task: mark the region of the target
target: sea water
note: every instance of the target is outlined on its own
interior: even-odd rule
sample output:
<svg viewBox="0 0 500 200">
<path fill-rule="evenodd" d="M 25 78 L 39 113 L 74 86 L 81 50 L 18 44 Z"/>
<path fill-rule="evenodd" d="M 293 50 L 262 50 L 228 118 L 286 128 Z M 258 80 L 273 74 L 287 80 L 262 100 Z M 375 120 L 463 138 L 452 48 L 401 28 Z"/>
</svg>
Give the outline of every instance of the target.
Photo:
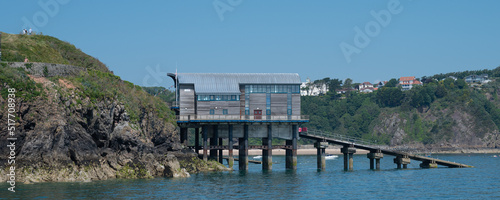
<svg viewBox="0 0 500 200">
<path fill-rule="evenodd" d="M 7 191 L 8 184 L 0 184 L 0 199 L 375 199 L 500 199 L 500 157 L 493 157 L 493 154 L 478 154 L 440 155 L 434 154 L 433 157 L 475 166 L 475 168 L 454 168 L 440 167 L 436 169 L 419 169 L 419 161 L 412 161 L 407 169 L 397 169 L 393 161 L 393 156 L 386 155 L 381 161 L 381 171 L 369 170 L 369 159 L 364 155 L 354 155 L 354 171 L 343 171 L 343 157 L 326 161 L 326 171 L 317 170 L 316 156 L 298 156 L 297 171 L 285 169 L 285 156 L 273 156 L 273 166 L 271 171 L 263 171 L 260 164 L 249 164 L 249 171 L 212 172 L 192 174 L 190 178 L 164 178 L 129 180 L 118 179 L 85 183 L 51 183 L 17 184 L 15 193 Z M 234 169 L 239 169 L 236 160 Z"/>
</svg>

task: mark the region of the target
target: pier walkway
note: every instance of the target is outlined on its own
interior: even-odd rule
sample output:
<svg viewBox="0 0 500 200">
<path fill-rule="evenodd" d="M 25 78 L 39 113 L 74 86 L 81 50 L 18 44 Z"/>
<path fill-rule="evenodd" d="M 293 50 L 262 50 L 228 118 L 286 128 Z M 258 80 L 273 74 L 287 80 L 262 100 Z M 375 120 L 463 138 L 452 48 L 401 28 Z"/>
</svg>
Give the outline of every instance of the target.
<svg viewBox="0 0 500 200">
<path fill-rule="evenodd" d="M 401 168 L 401 164 L 405 169 L 411 160 L 421 161 L 420 167 L 425 168 L 435 168 L 439 165 L 446 166 L 452 168 L 469 168 L 474 166 L 472 166 L 438 159 L 434 158 L 416 155 L 409 153 L 393 150 L 374 145 L 368 141 L 357 138 L 349 137 L 344 135 L 336 134 L 313 130 L 309 130 L 308 132 L 303 132 L 299 133 L 300 137 L 317 141 L 315 146 L 318 150 L 318 168 L 325 168 L 324 155 L 324 150 L 328 145 L 329 143 L 343 146 L 341 151 L 344 155 L 344 169 L 352 170 L 353 168 L 352 156 L 356 151 L 356 149 L 361 149 L 371 151 L 367 156 L 370 160 L 370 168 L 374 170 L 374 165 L 373 161 L 376 160 L 376 168 L 379 169 L 380 167 L 379 163 L 384 154 L 394 156 L 394 163 L 397 164 L 397 168 Z"/>
</svg>

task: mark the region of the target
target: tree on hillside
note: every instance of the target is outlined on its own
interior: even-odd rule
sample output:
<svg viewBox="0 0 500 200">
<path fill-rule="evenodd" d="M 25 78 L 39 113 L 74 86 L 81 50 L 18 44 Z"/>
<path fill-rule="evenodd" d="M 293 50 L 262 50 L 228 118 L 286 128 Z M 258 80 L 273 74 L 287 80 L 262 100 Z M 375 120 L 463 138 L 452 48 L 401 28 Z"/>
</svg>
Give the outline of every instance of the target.
<svg viewBox="0 0 500 200">
<path fill-rule="evenodd" d="M 398 80 L 397 80 L 394 78 L 390 79 L 385 85 L 385 87 L 396 87 L 397 85 L 398 84 L 399 84 Z"/>
<path fill-rule="evenodd" d="M 377 99 L 379 104 L 383 107 L 395 107 L 401 105 L 401 101 L 403 100 L 404 96 L 403 92 L 398 88 L 392 87 L 383 87 L 377 91 Z"/>
<path fill-rule="evenodd" d="M 328 87 L 328 91 L 331 92 L 335 93 L 336 91 L 336 90 L 340 89 L 342 84 L 342 80 L 336 79 L 331 79 L 329 82 Z"/>
</svg>

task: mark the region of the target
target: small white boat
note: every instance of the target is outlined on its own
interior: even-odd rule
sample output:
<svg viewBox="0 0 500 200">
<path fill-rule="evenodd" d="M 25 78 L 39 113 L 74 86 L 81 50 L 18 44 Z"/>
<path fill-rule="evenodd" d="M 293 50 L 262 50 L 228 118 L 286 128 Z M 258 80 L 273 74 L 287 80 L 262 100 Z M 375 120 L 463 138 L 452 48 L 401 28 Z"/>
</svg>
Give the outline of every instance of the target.
<svg viewBox="0 0 500 200">
<path fill-rule="evenodd" d="M 496 158 L 497 156 L 498 155 L 494 155 L 492 156 Z"/>
<path fill-rule="evenodd" d="M 254 156 L 253 159 L 261 159 L 263 157 L 261 156 Z"/>
<path fill-rule="evenodd" d="M 325 160 L 332 160 L 338 158 L 338 155 L 327 154 L 325 157 Z"/>
</svg>

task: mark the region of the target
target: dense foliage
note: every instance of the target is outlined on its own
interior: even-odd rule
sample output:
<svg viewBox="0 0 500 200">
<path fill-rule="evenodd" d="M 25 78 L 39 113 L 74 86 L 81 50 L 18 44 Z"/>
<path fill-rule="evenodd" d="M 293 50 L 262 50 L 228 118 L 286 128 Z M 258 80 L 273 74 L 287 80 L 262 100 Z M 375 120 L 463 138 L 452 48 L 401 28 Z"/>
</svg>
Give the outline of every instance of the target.
<svg viewBox="0 0 500 200">
<path fill-rule="evenodd" d="M 143 87 L 143 90 L 150 94 L 159 98 L 165 102 L 170 103 L 174 101 L 175 101 L 175 93 L 163 87 Z"/>
<path fill-rule="evenodd" d="M 479 88 L 471 87 L 462 79 L 456 80 L 449 78 L 440 81 L 428 78 L 427 83 L 404 92 L 395 84 L 396 80 L 392 79 L 389 83 L 375 92 L 366 94 L 354 92 L 347 94 L 343 94 L 343 98 L 338 98 L 339 94 L 331 93 L 320 96 L 303 96 L 301 104 L 303 114 L 310 116 L 310 122 L 305 125 L 311 128 L 353 136 L 388 144 L 391 138 L 386 134 L 374 134 L 373 126 L 380 125 L 381 116 L 387 116 L 391 113 L 399 113 L 399 116 L 403 117 L 410 123 L 403 129 L 407 134 L 407 142 L 414 141 L 421 142 L 425 144 L 432 143 L 449 136 L 454 122 L 446 115 L 455 110 L 470 113 L 478 127 L 490 127 L 495 126 L 500 129 L 500 112 L 497 94 L 500 89 L 500 84 L 496 81 L 484 84 Z M 491 74 L 490 79 L 496 80 L 500 75 L 500 67 L 493 70 L 474 71 L 468 73 L 464 72 L 450 73 L 462 78 L 471 74 L 482 73 Z M 422 113 L 432 112 L 435 116 L 443 116 L 436 120 L 424 119 Z"/>
</svg>

